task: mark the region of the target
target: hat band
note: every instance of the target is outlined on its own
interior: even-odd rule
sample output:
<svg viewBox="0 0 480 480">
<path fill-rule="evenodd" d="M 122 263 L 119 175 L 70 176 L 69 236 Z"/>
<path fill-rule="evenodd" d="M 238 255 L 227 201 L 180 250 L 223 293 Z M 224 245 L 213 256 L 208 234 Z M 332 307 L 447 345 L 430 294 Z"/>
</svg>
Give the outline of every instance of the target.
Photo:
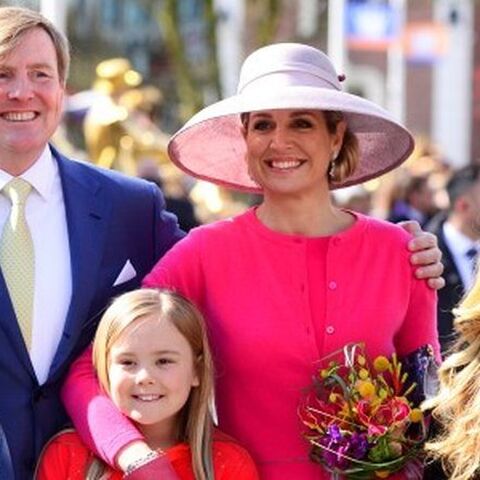
<svg viewBox="0 0 480 480">
<path fill-rule="evenodd" d="M 257 74 L 247 81 L 240 80 L 237 92 L 239 94 L 243 93 L 253 85 L 257 86 L 263 84 L 268 80 L 270 83 L 270 88 L 275 88 L 277 80 L 283 86 L 310 86 L 320 88 L 326 88 L 330 89 L 341 90 L 340 84 L 337 76 L 320 68 L 311 68 L 307 70 L 299 65 L 286 65 L 277 70 L 271 69 L 262 73 Z M 260 79 L 263 82 L 259 83 Z"/>
<path fill-rule="evenodd" d="M 238 93 L 242 95 L 251 94 L 263 95 L 265 93 L 271 95 L 278 91 L 287 87 L 308 87 L 321 88 L 331 90 L 340 90 L 329 82 L 314 75 L 302 72 L 297 72 L 294 76 L 289 72 L 275 72 L 273 73 L 269 73 L 259 77 L 245 85 L 243 87 Z"/>
</svg>

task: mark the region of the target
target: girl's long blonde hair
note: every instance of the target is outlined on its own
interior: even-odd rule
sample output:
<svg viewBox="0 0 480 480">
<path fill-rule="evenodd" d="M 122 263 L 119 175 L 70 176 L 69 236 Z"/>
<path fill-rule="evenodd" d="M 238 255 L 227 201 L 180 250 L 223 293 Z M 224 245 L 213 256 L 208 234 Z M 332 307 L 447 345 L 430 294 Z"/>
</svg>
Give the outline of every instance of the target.
<svg viewBox="0 0 480 480">
<path fill-rule="evenodd" d="M 450 353 L 439 369 L 440 390 L 435 397 L 424 404 L 425 409 L 433 408 L 433 415 L 440 425 L 439 435 L 426 445 L 427 452 L 436 459 L 440 459 L 445 470 L 452 480 L 469 480 L 475 477 L 476 472 L 480 469 L 480 270 L 474 285 L 454 311 L 455 319 L 454 324 L 458 337 Z"/>
<path fill-rule="evenodd" d="M 214 383 L 213 364 L 208 342 L 205 324 L 202 316 L 195 306 L 183 297 L 169 290 L 139 289 L 122 295 L 115 300 L 102 317 L 95 336 L 93 347 L 93 362 L 101 387 L 109 394 L 109 354 L 113 344 L 117 341 L 128 326 L 135 322 L 148 316 L 156 316 L 162 320 L 168 320 L 187 340 L 192 350 L 199 382 L 199 387 L 192 387 L 191 393 L 182 413 L 183 422 L 180 426 L 180 438 L 190 445 L 195 478 L 199 480 L 214 480 L 212 457 L 212 411 L 214 400 Z M 96 476 L 86 478 L 98 478 L 98 462 L 94 462 L 88 470 L 97 470 Z"/>
</svg>

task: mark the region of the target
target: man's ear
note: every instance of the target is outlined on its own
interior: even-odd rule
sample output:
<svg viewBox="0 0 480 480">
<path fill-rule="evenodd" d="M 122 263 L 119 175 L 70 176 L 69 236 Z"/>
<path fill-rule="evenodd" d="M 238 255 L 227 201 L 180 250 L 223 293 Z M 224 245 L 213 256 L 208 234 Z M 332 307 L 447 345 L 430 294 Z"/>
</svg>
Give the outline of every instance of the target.
<svg viewBox="0 0 480 480">
<path fill-rule="evenodd" d="M 462 195 L 456 199 L 454 206 L 454 210 L 460 213 L 462 213 L 468 210 L 470 206 L 470 205 L 467 198 L 466 197 Z"/>
</svg>

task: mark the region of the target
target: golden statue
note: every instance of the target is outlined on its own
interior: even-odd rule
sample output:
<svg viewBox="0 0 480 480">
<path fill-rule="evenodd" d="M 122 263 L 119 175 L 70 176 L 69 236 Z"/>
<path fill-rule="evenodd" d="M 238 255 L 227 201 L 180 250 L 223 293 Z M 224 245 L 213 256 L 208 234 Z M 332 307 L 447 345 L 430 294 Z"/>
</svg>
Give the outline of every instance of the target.
<svg viewBox="0 0 480 480">
<path fill-rule="evenodd" d="M 114 58 L 100 62 L 97 66 L 96 71 L 97 76 L 92 89 L 100 94 L 86 115 L 84 123 L 84 132 L 87 149 L 91 161 L 103 167 L 115 169 L 131 175 L 137 175 L 138 163 L 145 158 L 154 159 L 158 164 L 167 169 L 171 168 L 166 149 L 168 136 L 159 129 L 151 119 L 151 114 L 155 106 L 160 104 L 162 100 L 162 93 L 158 88 L 151 86 L 142 86 L 142 76 L 132 68 L 130 62 L 124 58 Z"/>
</svg>

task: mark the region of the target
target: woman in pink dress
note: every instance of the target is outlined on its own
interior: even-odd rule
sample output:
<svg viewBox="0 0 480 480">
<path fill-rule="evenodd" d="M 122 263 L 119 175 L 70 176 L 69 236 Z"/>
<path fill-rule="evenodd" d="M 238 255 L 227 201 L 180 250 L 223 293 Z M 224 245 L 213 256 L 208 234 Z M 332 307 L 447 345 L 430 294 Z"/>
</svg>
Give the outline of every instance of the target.
<svg viewBox="0 0 480 480">
<path fill-rule="evenodd" d="M 398 226 L 334 207 L 329 190 L 360 183 L 389 171 L 408 158 L 414 146 L 411 134 L 374 103 L 342 91 L 339 78 L 327 56 L 313 47 L 294 43 L 272 45 L 257 50 L 243 63 L 237 95 L 216 103 L 196 114 L 172 139 L 168 149 L 173 162 L 187 173 L 223 186 L 263 194 L 261 204 L 234 218 L 195 229 L 169 252 L 143 281 L 147 287 L 171 287 L 195 302 L 207 319 L 215 359 L 219 426 L 244 444 L 257 462 L 262 480 L 313 480 L 330 478 L 328 473 L 309 460 L 309 446 L 302 436 L 302 427 L 297 411 L 305 388 L 310 384 L 317 360 L 351 342 L 365 342 L 368 355 L 407 355 L 430 344 L 438 357 L 435 292 L 415 276 L 407 246 L 411 236 Z M 114 461 L 125 449 L 142 446 L 141 437 L 123 418 L 115 417 L 100 395 L 92 396 L 92 370 L 87 354 L 75 366 L 65 387 L 65 403 L 79 431 Z"/>
</svg>

